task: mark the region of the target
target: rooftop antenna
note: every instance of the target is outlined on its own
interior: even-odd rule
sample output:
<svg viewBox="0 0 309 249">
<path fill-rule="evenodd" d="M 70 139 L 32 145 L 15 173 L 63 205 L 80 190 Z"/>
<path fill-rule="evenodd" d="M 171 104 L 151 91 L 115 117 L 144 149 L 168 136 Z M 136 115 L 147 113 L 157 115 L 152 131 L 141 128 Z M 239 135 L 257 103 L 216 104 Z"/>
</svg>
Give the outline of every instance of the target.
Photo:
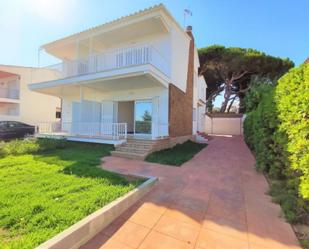
<svg viewBox="0 0 309 249">
<path fill-rule="evenodd" d="M 192 16 L 193 14 L 191 10 L 190 11 L 190 7 L 186 7 L 188 8 L 184 9 L 184 28 L 186 28 L 186 22 L 187 16 Z"/>
</svg>

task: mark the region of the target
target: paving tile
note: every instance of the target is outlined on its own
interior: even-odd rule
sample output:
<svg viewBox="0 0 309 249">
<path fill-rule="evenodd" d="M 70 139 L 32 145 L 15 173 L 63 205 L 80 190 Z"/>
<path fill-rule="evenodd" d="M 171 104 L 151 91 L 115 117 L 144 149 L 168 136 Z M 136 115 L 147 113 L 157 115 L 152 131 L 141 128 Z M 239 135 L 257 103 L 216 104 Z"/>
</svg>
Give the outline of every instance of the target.
<svg viewBox="0 0 309 249">
<path fill-rule="evenodd" d="M 133 248 L 137 248 L 141 243 L 149 232 L 151 230 L 147 228 L 129 221 L 127 221 L 112 237 L 112 238 L 129 246 Z"/>
<path fill-rule="evenodd" d="M 250 243 L 250 249 L 272 249 L 270 248 L 262 247 L 262 246 Z"/>
<path fill-rule="evenodd" d="M 236 238 L 241 240 L 248 241 L 247 226 L 244 224 L 236 222 L 233 220 L 226 219 L 221 217 L 206 215 L 204 219 L 203 225 L 203 229 L 204 228 L 217 232 Z"/>
<path fill-rule="evenodd" d="M 174 218 L 181 221 L 188 223 L 197 225 L 201 225 L 203 221 L 204 213 L 205 212 L 199 212 L 192 209 L 185 208 L 181 207 L 169 207 L 165 213 L 163 214 L 169 217 Z"/>
<path fill-rule="evenodd" d="M 99 249 L 134 249 L 134 248 L 127 245 L 113 238 L 111 238 L 107 240 Z M 90 247 L 89 249 L 96 249 L 91 247 Z"/>
<path fill-rule="evenodd" d="M 249 242 L 251 246 L 252 247 L 255 249 L 255 248 L 259 248 L 263 249 L 264 248 L 271 249 L 275 248 L 276 249 L 301 249 L 301 248 L 298 243 L 298 242 L 291 243 L 291 244 L 283 242 L 279 239 L 274 239 L 270 238 L 273 236 L 268 236 L 266 235 L 265 237 L 258 235 L 249 233 Z"/>
<path fill-rule="evenodd" d="M 98 249 L 102 247 L 102 245 L 103 245 L 108 241 L 109 237 L 107 236 L 102 232 L 101 232 L 98 234 L 93 238 L 85 244 L 78 249 Z"/>
<path fill-rule="evenodd" d="M 206 212 L 208 201 L 198 198 L 186 195 L 187 196 L 180 195 L 172 202 L 173 203 L 169 206 L 175 208 L 181 207 L 194 210 L 194 211 L 201 212 Z"/>
<path fill-rule="evenodd" d="M 120 217 L 118 218 L 110 224 L 106 228 L 102 230 L 102 233 L 108 236 L 111 236 L 120 229 L 122 225 L 127 221 L 121 217 Z"/>
<path fill-rule="evenodd" d="M 142 225 L 146 227 L 151 228 L 155 225 L 161 216 L 163 214 L 159 213 L 158 213 L 148 208 L 142 207 L 140 207 L 129 219 L 129 221 Z"/>
<path fill-rule="evenodd" d="M 181 241 L 171 237 L 155 231 L 152 231 L 146 238 L 143 242 L 139 249 L 193 249 L 192 245 L 189 244 L 183 241 Z"/>
<path fill-rule="evenodd" d="M 163 204 L 160 205 L 160 204 L 154 202 L 148 201 L 145 201 L 141 202 L 140 206 L 141 208 L 145 208 L 154 212 L 162 214 L 167 210 L 167 206 Z"/>
<path fill-rule="evenodd" d="M 237 239 L 233 237 L 229 236 L 216 232 L 206 229 L 202 229 L 199 235 L 196 246 L 199 248 L 204 249 L 249 249 L 249 245 L 247 241 Z"/>
<path fill-rule="evenodd" d="M 219 196 L 212 195 L 210 199 L 209 206 L 208 204 L 207 214 L 214 216 L 221 217 L 227 219 L 233 220 L 240 223 L 246 224 L 246 213 L 244 204 L 242 201 L 234 200 L 223 199 L 218 197 Z"/>
<path fill-rule="evenodd" d="M 196 238 L 197 240 L 198 233 L 201 227 L 201 226 L 193 224 L 187 223 L 177 220 L 177 219 L 166 216 L 162 216 L 159 221 L 153 229 L 164 234 L 172 237 L 186 242 L 192 245 L 194 245 Z"/>
</svg>

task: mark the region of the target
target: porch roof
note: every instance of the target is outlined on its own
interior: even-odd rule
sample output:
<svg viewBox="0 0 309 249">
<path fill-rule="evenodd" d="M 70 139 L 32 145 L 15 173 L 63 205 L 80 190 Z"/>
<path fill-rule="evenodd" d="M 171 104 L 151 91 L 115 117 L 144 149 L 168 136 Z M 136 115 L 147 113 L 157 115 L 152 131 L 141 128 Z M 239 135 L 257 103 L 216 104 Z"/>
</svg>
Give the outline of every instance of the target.
<svg viewBox="0 0 309 249">
<path fill-rule="evenodd" d="M 55 96 L 60 97 L 64 94 L 66 90 L 71 91 L 75 90 L 78 91 L 76 87 L 80 85 L 99 90 L 107 92 L 111 91 L 132 90 L 149 88 L 156 87 L 161 87 L 168 88 L 169 83 L 169 79 L 157 69 L 153 68 L 154 71 L 147 70 L 143 70 L 135 72 L 127 72 L 115 74 L 110 74 L 110 72 L 102 72 L 100 73 L 83 75 L 71 78 L 62 79 L 39 83 L 29 84 L 28 87 L 30 90 L 46 94 Z M 142 68 L 146 66 L 140 66 Z"/>
</svg>

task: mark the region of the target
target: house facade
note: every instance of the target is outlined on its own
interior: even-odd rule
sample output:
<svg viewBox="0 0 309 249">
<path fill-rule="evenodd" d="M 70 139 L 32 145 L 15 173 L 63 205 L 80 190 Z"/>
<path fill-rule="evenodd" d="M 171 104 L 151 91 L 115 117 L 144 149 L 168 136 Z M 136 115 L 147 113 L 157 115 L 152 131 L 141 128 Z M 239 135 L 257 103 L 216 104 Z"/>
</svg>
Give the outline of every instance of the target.
<svg viewBox="0 0 309 249">
<path fill-rule="evenodd" d="M 31 91 L 28 88 L 28 84 L 31 80 L 31 73 L 33 69 L 28 67 L 0 65 L 0 121 L 18 121 L 33 125 L 37 125 L 41 122 L 55 122 L 60 120 L 57 116 L 57 112 L 60 112 L 61 103 L 59 98 L 51 96 L 47 96 L 43 94 Z M 38 72 L 38 77 L 42 80 L 47 80 L 50 75 L 43 73 L 39 74 L 39 69 Z"/>
<path fill-rule="evenodd" d="M 199 61 L 191 26 L 184 30 L 175 20 L 163 5 L 158 5 L 153 7 L 82 32 L 61 39 L 41 46 L 46 52 L 60 59 L 62 63 L 41 69 L 52 73 L 52 77 L 45 81 L 41 81 L 36 78 L 36 69 L 32 73 L 32 83 L 28 87 L 33 91 L 52 96 L 56 96 L 62 99 L 62 116 L 61 123 L 45 123 L 40 126 L 41 134 L 48 134 L 68 136 L 71 140 L 104 142 L 116 144 L 121 143 L 129 137 L 152 140 L 179 137 L 186 137 L 194 135 L 198 130 L 203 131 L 204 127 L 203 122 L 205 110 L 206 95 L 206 84 L 203 78 L 198 76 Z"/>
</svg>

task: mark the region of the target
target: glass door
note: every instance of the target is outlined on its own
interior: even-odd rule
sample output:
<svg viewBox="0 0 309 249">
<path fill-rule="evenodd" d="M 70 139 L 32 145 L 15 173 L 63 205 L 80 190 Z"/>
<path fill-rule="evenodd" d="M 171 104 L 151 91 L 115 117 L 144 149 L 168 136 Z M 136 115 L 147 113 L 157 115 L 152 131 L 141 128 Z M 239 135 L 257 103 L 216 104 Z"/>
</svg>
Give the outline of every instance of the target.
<svg viewBox="0 0 309 249">
<path fill-rule="evenodd" d="M 139 101 L 135 101 L 135 106 L 134 110 L 135 110 L 134 118 L 135 134 L 150 135 L 151 135 L 152 127 L 152 100 L 137 100 Z"/>
</svg>

